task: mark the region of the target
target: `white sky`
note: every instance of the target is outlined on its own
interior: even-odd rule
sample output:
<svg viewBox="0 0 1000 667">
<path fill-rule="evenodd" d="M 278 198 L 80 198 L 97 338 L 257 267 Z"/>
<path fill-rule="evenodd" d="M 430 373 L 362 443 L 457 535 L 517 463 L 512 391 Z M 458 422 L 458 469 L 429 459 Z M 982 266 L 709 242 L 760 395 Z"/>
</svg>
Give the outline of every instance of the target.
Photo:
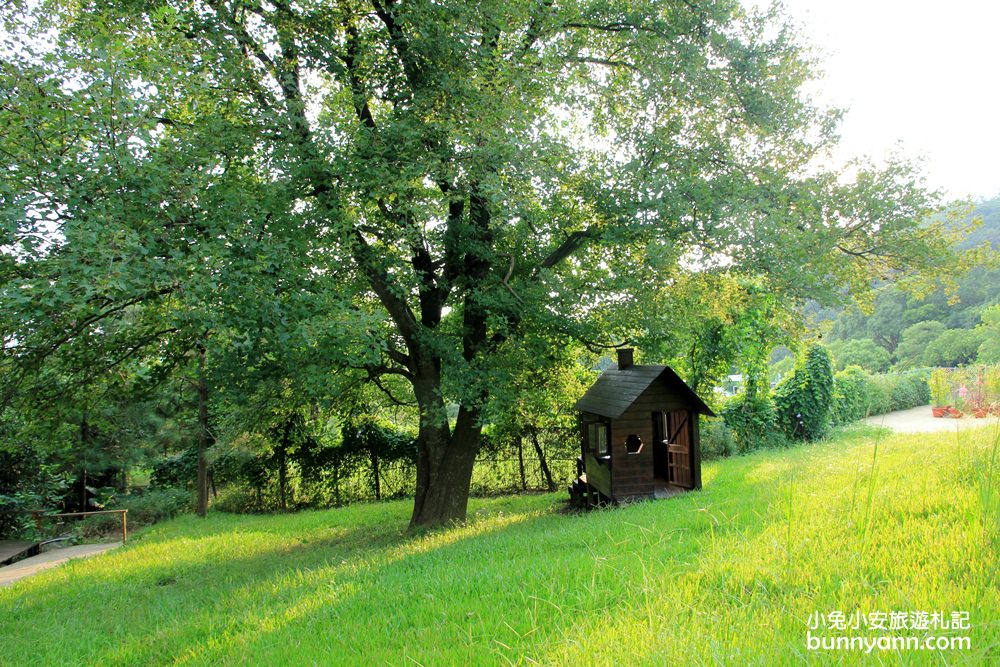
<svg viewBox="0 0 1000 667">
<path fill-rule="evenodd" d="M 1000 0 L 951 0 L 945 3 L 928 0 L 780 0 L 793 21 L 800 26 L 804 40 L 817 48 L 827 77 L 814 89 L 818 102 L 848 109 L 840 129 L 843 143 L 838 160 L 867 155 L 877 160 L 895 148 L 908 158 L 925 158 L 923 168 L 929 187 L 942 190 L 950 198 L 1000 196 Z M 746 6 L 768 6 L 772 0 L 742 0 Z"/>
<path fill-rule="evenodd" d="M 918 0 L 782 0 L 788 15 L 800 26 L 804 39 L 819 49 L 826 76 L 815 97 L 823 103 L 848 109 L 841 127 L 843 158 L 865 155 L 878 159 L 894 148 L 909 158 L 923 157 L 928 186 L 943 190 L 949 198 L 988 197 L 1000 194 L 1000 3 L 996 0 L 952 0 L 946 3 Z"/>
</svg>

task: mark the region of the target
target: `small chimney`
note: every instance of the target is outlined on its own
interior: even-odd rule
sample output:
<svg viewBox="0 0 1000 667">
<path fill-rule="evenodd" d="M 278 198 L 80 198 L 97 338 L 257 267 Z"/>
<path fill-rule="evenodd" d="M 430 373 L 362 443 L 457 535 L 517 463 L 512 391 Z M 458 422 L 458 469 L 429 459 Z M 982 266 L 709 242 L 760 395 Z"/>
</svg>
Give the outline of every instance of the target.
<svg viewBox="0 0 1000 667">
<path fill-rule="evenodd" d="M 631 348 L 617 348 L 618 369 L 623 370 L 633 366 L 634 354 L 634 350 Z"/>
</svg>

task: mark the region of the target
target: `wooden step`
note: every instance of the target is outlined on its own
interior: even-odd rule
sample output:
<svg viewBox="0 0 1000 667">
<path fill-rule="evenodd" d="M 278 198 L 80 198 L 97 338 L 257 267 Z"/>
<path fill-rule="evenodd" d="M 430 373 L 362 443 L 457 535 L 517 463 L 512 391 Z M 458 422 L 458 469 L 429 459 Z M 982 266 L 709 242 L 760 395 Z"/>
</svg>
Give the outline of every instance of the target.
<svg viewBox="0 0 1000 667">
<path fill-rule="evenodd" d="M 19 540 L 10 540 L 6 541 L 0 541 L 0 566 L 7 565 L 23 558 L 35 555 L 39 552 L 39 546 L 38 542 Z"/>
</svg>

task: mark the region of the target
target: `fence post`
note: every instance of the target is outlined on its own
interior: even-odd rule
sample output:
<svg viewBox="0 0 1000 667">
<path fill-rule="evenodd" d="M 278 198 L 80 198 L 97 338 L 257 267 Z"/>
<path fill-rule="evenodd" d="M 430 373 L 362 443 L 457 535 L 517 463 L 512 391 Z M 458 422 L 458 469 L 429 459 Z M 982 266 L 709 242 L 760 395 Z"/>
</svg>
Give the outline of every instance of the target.
<svg viewBox="0 0 1000 667">
<path fill-rule="evenodd" d="M 127 509 L 122 511 L 121 518 L 122 516 L 122 525 L 123 545 L 127 544 Z"/>
</svg>

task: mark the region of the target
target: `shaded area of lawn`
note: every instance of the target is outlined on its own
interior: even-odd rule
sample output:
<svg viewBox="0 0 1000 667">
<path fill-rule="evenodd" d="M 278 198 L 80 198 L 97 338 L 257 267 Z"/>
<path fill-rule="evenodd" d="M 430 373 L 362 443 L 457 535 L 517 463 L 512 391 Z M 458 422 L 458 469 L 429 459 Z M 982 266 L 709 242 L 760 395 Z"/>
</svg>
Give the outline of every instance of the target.
<svg viewBox="0 0 1000 667">
<path fill-rule="evenodd" d="M 765 452 L 705 466 L 705 490 L 672 499 L 580 515 L 564 514 L 562 494 L 476 500 L 467 525 L 418 537 L 403 533 L 410 506 L 404 502 L 361 505 L 339 510 L 264 517 L 215 515 L 206 520 L 187 517 L 156 527 L 119 552 L 42 575 L 0 592 L 0 663 L 96 664 L 531 664 L 777 664 L 800 661 L 854 664 L 866 658 L 841 652 L 811 655 L 805 648 L 806 619 L 815 611 L 970 611 L 972 651 L 877 655 L 888 664 L 981 664 L 998 655 L 997 480 L 989 477 L 996 433 L 984 430 L 943 435 L 874 437 L 874 431 L 851 431 L 822 444 L 779 452 Z"/>
</svg>

